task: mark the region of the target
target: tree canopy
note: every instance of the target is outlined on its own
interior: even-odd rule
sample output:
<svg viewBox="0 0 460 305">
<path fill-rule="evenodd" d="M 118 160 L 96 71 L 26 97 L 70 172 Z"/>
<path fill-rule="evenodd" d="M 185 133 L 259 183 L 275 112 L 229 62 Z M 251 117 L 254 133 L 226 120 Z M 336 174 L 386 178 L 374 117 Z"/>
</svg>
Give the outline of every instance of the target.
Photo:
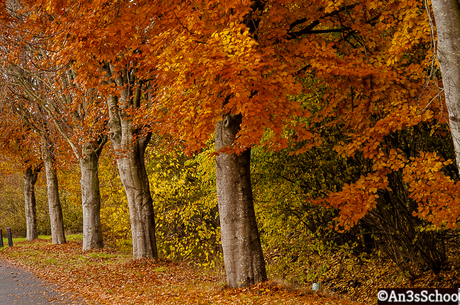
<svg viewBox="0 0 460 305">
<path fill-rule="evenodd" d="M 219 201 L 223 202 L 220 187 L 233 195 L 247 195 L 248 214 L 253 214 L 252 200 L 265 230 L 272 219 L 266 219 L 273 209 L 286 209 L 284 214 L 295 215 L 311 234 L 325 234 L 346 244 L 351 232 L 359 232 L 363 251 L 368 251 L 369 239 L 389 240 L 437 273 L 441 268 L 445 250 L 427 250 L 441 237 L 433 231 L 456 230 L 460 216 L 459 179 L 439 67 L 436 55 L 436 29 L 431 8 L 425 1 L 364 0 L 360 1 L 298 0 L 235 0 L 137 1 L 3 0 L 0 8 L 1 116 L 8 116 L 11 111 L 22 114 L 22 124 L 4 119 L 0 127 L 10 129 L 0 140 L 6 151 L 15 155 L 16 142 L 35 138 L 35 133 L 23 134 L 24 126 L 36 126 L 30 119 L 40 114 L 54 138 L 64 137 L 79 160 L 95 152 L 95 174 L 103 145 L 109 138 L 129 205 L 135 257 L 157 257 L 155 228 L 160 228 L 160 239 L 167 244 L 168 225 L 155 223 L 155 219 L 165 221 L 166 215 L 155 216 L 154 210 L 178 215 L 184 200 L 193 202 L 186 210 L 192 214 L 174 219 L 175 227 L 188 227 L 191 218 L 199 224 L 193 234 L 202 234 L 202 226 L 209 225 L 210 232 L 204 240 L 218 241 L 214 232 L 223 222 L 216 223 L 216 199 L 207 198 L 196 184 L 198 167 L 210 164 L 207 153 L 216 143 L 217 177 L 204 173 L 206 183 L 216 178 Z M 220 169 L 237 166 L 219 163 L 219 156 L 232 156 L 251 173 L 239 172 L 240 178 L 255 174 L 246 185 L 227 190 L 219 178 L 231 175 Z M 182 169 L 167 177 L 181 182 L 173 188 L 159 176 L 161 165 L 170 170 L 175 161 Z M 287 204 L 279 198 L 277 191 L 289 198 L 301 198 L 302 203 Z M 403 233 L 391 231 L 395 224 L 411 227 Z M 312 228 L 323 221 L 329 225 L 316 232 Z M 218 132 L 233 122 L 233 132 Z M 179 185 L 194 185 L 186 195 Z M 268 202 L 264 211 L 258 204 L 259 200 Z M 257 224 L 254 230 L 254 240 L 258 239 Z M 159 245 L 160 252 L 171 253 Z M 268 177 L 278 182 L 270 185 Z M 309 210 L 321 214 L 313 217 Z M 394 254 L 397 260 L 405 255 Z"/>
</svg>

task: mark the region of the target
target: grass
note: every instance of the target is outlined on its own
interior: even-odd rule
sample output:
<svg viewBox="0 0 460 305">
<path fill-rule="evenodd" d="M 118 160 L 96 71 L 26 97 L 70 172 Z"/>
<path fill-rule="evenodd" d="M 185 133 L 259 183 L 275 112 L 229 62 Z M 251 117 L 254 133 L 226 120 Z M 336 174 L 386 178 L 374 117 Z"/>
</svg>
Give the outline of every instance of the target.
<svg viewBox="0 0 460 305">
<path fill-rule="evenodd" d="M 82 234 L 68 234 L 70 235 L 66 235 L 66 240 L 69 241 L 81 242 L 83 237 Z M 16 238 L 12 238 L 13 243 L 13 247 L 16 243 L 26 241 L 26 238 L 24 237 L 20 237 Z M 50 241 L 51 240 L 51 236 L 47 235 L 39 235 L 38 238 L 38 240 Z M 8 247 L 8 239 L 6 236 L 6 232 L 3 236 L 3 243 L 5 247 Z"/>
<path fill-rule="evenodd" d="M 154 260 L 132 260 L 131 255 L 106 249 L 82 252 L 81 247 L 81 235 L 67 236 L 68 243 L 64 245 L 52 245 L 48 236 L 42 236 L 36 241 L 28 242 L 23 239 L 14 239 L 14 247 L 4 247 L 0 253 L 0 258 L 9 260 L 28 269 L 43 279 L 59 285 L 63 291 L 73 293 L 84 298 L 88 304 L 352 304 L 351 301 L 318 294 L 308 290 L 297 289 L 271 281 L 245 288 L 233 289 L 226 287 L 223 276 L 219 274 L 206 273 L 182 263 L 175 263 L 166 259 Z"/>
</svg>

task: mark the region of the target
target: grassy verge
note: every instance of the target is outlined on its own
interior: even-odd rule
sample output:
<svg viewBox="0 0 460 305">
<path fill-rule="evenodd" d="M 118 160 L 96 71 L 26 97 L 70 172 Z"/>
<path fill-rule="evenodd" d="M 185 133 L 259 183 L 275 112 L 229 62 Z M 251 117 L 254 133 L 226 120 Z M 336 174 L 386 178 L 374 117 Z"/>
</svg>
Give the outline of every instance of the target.
<svg viewBox="0 0 460 305">
<path fill-rule="evenodd" d="M 82 240 L 82 234 L 69 234 L 71 235 L 66 235 L 66 240 L 68 241 L 72 241 L 81 242 Z M 18 242 L 25 242 L 27 238 L 23 237 L 19 237 L 21 238 L 12 238 L 13 244 L 14 247 Z M 38 240 L 45 240 L 49 241 L 51 240 L 51 236 L 47 235 L 39 235 L 38 238 Z M 3 237 L 3 243 L 5 247 L 8 247 L 8 241 L 7 237 Z"/>
<path fill-rule="evenodd" d="M 131 255 L 109 250 L 81 251 L 81 236 L 67 236 L 68 243 L 64 245 L 52 245 L 48 237 L 43 236 L 34 242 L 29 242 L 15 238 L 13 247 L 4 247 L 0 252 L 0 258 L 9 260 L 25 267 L 41 278 L 59 285 L 64 291 L 76 294 L 85 298 L 89 304 L 352 304 L 351 301 L 319 294 L 306 290 L 293 289 L 271 281 L 246 288 L 236 289 L 225 288 L 223 276 L 207 273 L 184 264 L 176 263 L 166 260 L 132 260 Z"/>
</svg>

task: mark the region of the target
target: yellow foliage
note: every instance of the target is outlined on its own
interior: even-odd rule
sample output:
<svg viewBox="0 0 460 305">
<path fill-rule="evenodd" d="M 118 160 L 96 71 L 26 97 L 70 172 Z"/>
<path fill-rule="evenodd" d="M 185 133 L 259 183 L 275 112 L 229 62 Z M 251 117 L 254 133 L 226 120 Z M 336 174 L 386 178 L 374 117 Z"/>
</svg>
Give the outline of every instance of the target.
<svg viewBox="0 0 460 305">
<path fill-rule="evenodd" d="M 217 199 L 215 192 L 214 158 L 210 156 L 210 150 L 203 152 L 195 158 L 189 158 L 179 151 L 171 152 L 165 152 L 151 147 L 148 151 L 147 167 L 156 217 L 158 247 L 162 256 L 175 260 L 180 259 L 195 263 L 204 266 L 212 267 L 221 260 L 220 243 L 220 229 L 218 225 Z"/>
<path fill-rule="evenodd" d="M 117 168 L 111 157 L 101 156 L 100 160 L 99 171 L 101 198 L 101 222 L 104 238 L 108 245 L 124 250 L 130 251 L 131 230 L 130 223 L 128 203 L 118 172 Z"/>
<path fill-rule="evenodd" d="M 220 248 L 220 233 L 215 186 L 214 159 L 210 154 L 211 148 L 194 158 L 187 157 L 179 151 L 173 152 L 167 152 L 154 147 L 148 147 L 146 154 L 146 167 L 149 179 L 155 214 L 157 244 L 160 256 L 174 260 L 180 259 L 198 264 L 202 266 L 212 267 L 222 259 Z M 125 250 L 129 250 L 131 234 L 128 203 L 118 173 L 116 165 L 110 157 L 101 157 L 99 171 L 102 203 L 101 208 L 101 222 L 105 241 L 111 246 Z"/>
</svg>

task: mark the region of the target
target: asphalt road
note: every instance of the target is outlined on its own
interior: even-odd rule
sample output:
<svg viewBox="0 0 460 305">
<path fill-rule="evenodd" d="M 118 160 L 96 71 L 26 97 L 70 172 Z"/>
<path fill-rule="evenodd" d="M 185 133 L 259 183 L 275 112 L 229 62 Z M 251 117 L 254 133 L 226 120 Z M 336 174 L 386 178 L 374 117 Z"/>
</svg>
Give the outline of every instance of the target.
<svg viewBox="0 0 460 305">
<path fill-rule="evenodd" d="M 35 305 L 42 304 L 77 304 L 82 305 L 87 304 L 78 298 L 72 295 L 59 292 L 54 286 L 41 280 L 31 273 L 24 269 L 2 260 L 0 260 L 0 305 L 25 304 L 31 304 Z"/>
</svg>

